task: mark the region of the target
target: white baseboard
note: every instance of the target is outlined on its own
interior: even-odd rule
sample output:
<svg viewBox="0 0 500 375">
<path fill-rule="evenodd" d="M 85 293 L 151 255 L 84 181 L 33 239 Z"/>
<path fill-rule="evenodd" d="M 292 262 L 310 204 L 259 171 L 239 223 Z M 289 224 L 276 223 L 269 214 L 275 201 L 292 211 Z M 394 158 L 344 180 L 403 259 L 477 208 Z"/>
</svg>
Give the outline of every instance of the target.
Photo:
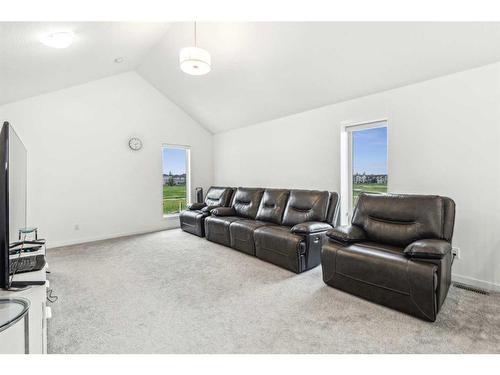
<svg viewBox="0 0 500 375">
<path fill-rule="evenodd" d="M 452 281 L 476 287 L 490 291 L 493 291 L 500 292 L 500 284 L 498 284 L 478 279 L 466 276 L 459 275 L 455 274 L 452 274 Z"/>
<path fill-rule="evenodd" d="M 60 247 L 69 246 L 104 240 L 130 236 L 151 233 L 162 231 L 164 230 L 175 229 L 180 227 L 180 225 L 174 225 L 176 226 L 169 225 L 163 226 L 165 227 L 145 229 L 138 231 L 117 233 L 99 236 L 89 237 L 88 238 L 64 241 L 58 241 L 47 243 L 47 249 L 52 249 Z"/>
</svg>

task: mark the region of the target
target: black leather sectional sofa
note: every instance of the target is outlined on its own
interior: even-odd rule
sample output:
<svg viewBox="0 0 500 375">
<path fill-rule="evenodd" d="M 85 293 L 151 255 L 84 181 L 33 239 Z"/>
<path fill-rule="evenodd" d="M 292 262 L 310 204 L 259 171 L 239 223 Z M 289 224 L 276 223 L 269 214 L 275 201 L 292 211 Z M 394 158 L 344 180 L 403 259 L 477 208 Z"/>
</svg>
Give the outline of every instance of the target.
<svg viewBox="0 0 500 375">
<path fill-rule="evenodd" d="M 285 268 L 297 273 L 310 269 L 319 265 L 321 248 L 327 230 L 332 228 L 336 220 L 338 211 L 338 194 L 325 191 L 293 190 L 280 189 L 246 188 L 240 187 L 235 190 L 229 207 L 209 208 L 210 215 L 203 213 L 182 213 L 181 218 L 181 228 L 192 233 L 198 222 L 204 221 L 204 232 L 207 239 L 257 257 Z M 194 230 L 199 236 L 201 230 Z M 195 211 L 193 206 L 189 211 Z"/>
<path fill-rule="evenodd" d="M 322 248 L 322 265 L 324 282 L 329 285 L 364 298 L 430 321 L 434 321 L 446 297 L 451 282 L 452 250 L 451 242 L 454 228 L 455 204 L 451 199 L 439 196 L 411 195 L 377 195 L 361 194 L 350 225 L 337 227 L 327 232 L 328 241 Z"/>
</svg>

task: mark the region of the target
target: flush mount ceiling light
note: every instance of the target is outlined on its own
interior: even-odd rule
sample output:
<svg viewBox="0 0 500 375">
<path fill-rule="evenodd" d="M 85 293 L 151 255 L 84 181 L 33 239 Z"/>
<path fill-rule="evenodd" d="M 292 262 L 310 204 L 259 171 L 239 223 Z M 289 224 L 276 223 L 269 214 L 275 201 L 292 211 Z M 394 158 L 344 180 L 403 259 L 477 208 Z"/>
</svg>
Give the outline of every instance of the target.
<svg viewBox="0 0 500 375">
<path fill-rule="evenodd" d="M 72 32 L 64 31 L 56 32 L 45 35 L 40 38 L 40 41 L 47 46 L 54 48 L 60 49 L 69 47 L 73 43 L 74 35 Z"/>
<path fill-rule="evenodd" d="M 180 66 L 182 71 L 188 74 L 193 75 L 203 75 L 208 73 L 211 69 L 211 57 L 209 52 L 201 48 L 197 48 L 197 38 L 196 21 L 194 24 L 194 47 L 186 47 L 181 49 L 179 56 Z"/>
</svg>

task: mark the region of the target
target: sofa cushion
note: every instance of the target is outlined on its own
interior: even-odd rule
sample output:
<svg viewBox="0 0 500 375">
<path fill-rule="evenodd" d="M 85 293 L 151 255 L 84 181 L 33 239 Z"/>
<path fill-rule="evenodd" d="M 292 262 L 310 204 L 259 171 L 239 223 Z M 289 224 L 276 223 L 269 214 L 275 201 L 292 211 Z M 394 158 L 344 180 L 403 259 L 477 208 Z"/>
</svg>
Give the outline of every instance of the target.
<svg viewBox="0 0 500 375">
<path fill-rule="evenodd" d="M 280 224 L 281 222 L 289 194 L 289 190 L 281 189 L 266 189 L 263 194 L 259 207 L 257 214 L 256 219 L 270 222 Z"/>
<path fill-rule="evenodd" d="M 235 221 L 230 224 L 230 243 L 232 248 L 236 249 L 251 255 L 255 255 L 254 232 L 256 229 L 264 226 L 273 225 L 272 223 L 248 219 L 240 219 L 242 220 Z"/>
<path fill-rule="evenodd" d="M 204 223 L 205 227 L 205 235 L 208 240 L 219 243 L 226 246 L 230 246 L 230 233 L 229 228 L 231 223 L 235 221 L 240 220 L 242 218 L 231 216 L 224 216 L 220 217 L 214 216 L 210 216 L 206 218 Z"/>
<path fill-rule="evenodd" d="M 264 190 L 260 188 L 243 188 L 239 187 L 236 191 L 233 198 L 232 205 L 235 211 L 237 216 L 245 218 L 255 219 L 259 206 Z"/>
<path fill-rule="evenodd" d="M 229 206 L 231 200 L 233 189 L 225 187 L 211 187 L 208 191 L 205 198 L 205 204 L 208 206 Z"/>
<path fill-rule="evenodd" d="M 305 254 L 306 246 L 304 237 L 291 233 L 289 227 L 279 226 L 267 226 L 258 228 L 254 232 L 256 257 L 298 273 L 305 269 Z"/>
<path fill-rule="evenodd" d="M 310 221 L 326 221 L 328 205 L 330 197 L 330 193 L 326 191 L 293 190 L 291 190 L 284 213 L 283 219 L 281 224 L 285 226 L 293 226 L 300 223 Z"/>
<path fill-rule="evenodd" d="M 405 246 L 419 239 L 440 239 L 444 237 L 444 216 L 445 206 L 442 198 L 438 196 L 392 195 L 380 195 L 360 194 L 353 216 L 352 223 L 364 229 L 367 239 L 377 242 L 401 246 Z"/>
</svg>

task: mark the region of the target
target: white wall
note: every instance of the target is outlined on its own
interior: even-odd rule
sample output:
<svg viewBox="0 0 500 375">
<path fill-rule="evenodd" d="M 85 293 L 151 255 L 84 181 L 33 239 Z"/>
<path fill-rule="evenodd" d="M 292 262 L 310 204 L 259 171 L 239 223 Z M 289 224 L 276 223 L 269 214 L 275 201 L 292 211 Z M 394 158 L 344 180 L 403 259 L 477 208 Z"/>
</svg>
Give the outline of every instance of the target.
<svg viewBox="0 0 500 375">
<path fill-rule="evenodd" d="M 389 191 L 394 192 L 448 195 L 456 201 L 457 210 L 454 245 L 461 247 L 461 259 L 456 262 L 453 270 L 455 279 L 480 286 L 500 289 L 500 177 L 500 63 L 498 63 L 413 85 L 301 113 L 291 116 L 215 135 L 214 140 L 214 180 L 217 185 L 277 187 L 340 190 L 340 124 L 345 121 L 359 122 L 387 118 L 389 125 Z"/>
<path fill-rule="evenodd" d="M 39 227 L 42 235 L 48 238 L 50 247 L 172 227 L 178 225 L 178 220 L 162 218 L 162 174 L 161 145 L 165 143 L 187 145 L 192 147 L 191 155 L 192 187 L 201 186 L 205 188 L 211 185 L 213 176 L 212 159 L 212 135 L 199 125 L 137 74 L 131 72 L 31 98 L 0 107 L 0 120 L 7 120 L 13 125 L 28 149 L 29 174 L 28 191 L 28 223 Z M 128 149 L 128 138 L 138 135 L 143 141 L 143 150 L 136 152 Z M 74 229 L 78 223 L 79 230 Z"/>
</svg>

